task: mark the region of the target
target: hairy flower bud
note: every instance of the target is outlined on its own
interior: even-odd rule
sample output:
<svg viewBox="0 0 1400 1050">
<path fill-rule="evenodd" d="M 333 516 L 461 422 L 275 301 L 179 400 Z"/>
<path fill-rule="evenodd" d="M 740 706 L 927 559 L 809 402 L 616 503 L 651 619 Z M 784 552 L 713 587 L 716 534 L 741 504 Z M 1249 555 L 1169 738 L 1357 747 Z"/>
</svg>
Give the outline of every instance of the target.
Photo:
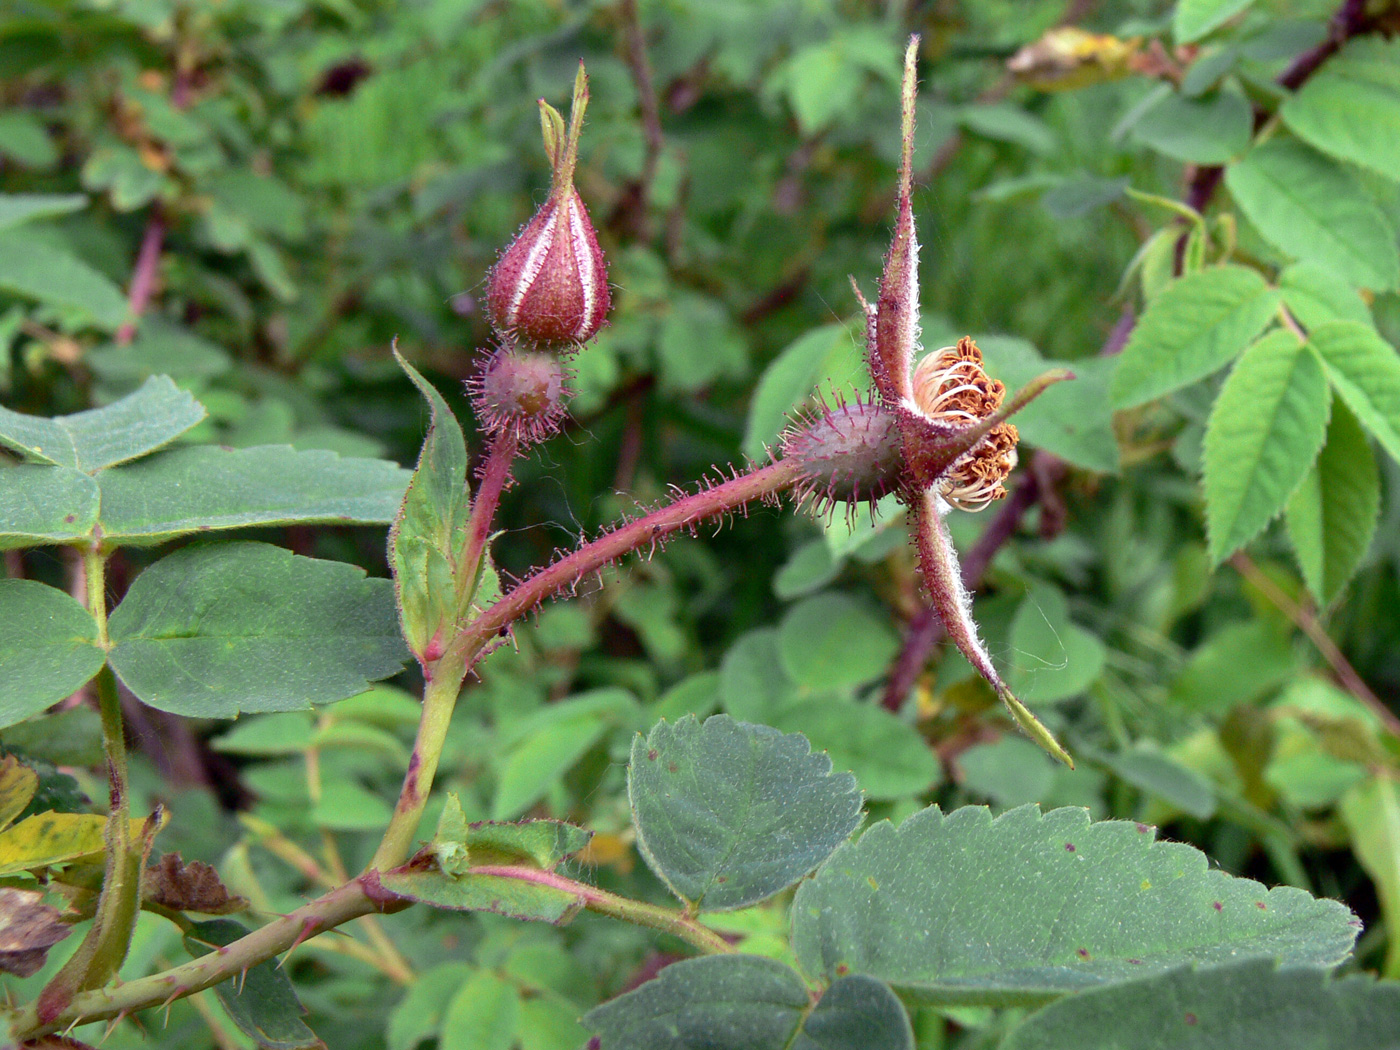
<svg viewBox="0 0 1400 1050">
<path fill-rule="evenodd" d="M 819 514 L 839 502 L 850 504 L 878 499 L 900 487 L 903 458 L 896 415 L 879 405 L 858 400 L 831 408 L 825 406 L 812 417 L 801 420 L 782 435 L 781 446 L 784 460 L 798 463 L 803 471 L 794 487 L 801 501 L 812 505 Z"/>
<path fill-rule="evenodd" d="M 540 99 L 545 145 L 554 172 L 549 197 L 502 254 L 488 281 L 487 305 L 490 319 L 499 332 L 538 346 L 568 350 L 592 338 L 602 327 L 611 304 L 606 265 L 588 213 L 572 182 L 577 159 L 578 138 L 588 97 L 586 76 L 581 65 L 575 87 L 570 127 L 566 133 L 559 113 Z"/>
<path fill-rule="evenodd" d="M 507 344 L 492 355 L 478 378 L 473 381 L 473 404 L 484 429 L 493 436 L 511 432 L 522 445 L 538 441 L 554 433 L 563 417 L 566 397 L 565 367 L 557 357 L 546 353 L 522 350 Z"/>
</svg>

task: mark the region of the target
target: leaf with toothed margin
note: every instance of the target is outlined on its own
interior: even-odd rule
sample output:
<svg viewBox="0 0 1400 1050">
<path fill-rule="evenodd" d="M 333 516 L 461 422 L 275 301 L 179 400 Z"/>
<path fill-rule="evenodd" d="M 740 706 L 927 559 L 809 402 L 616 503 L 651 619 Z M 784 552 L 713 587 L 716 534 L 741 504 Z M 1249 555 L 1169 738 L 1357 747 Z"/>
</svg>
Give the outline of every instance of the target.
<svg viewBox="0 0 1400 1050">
<path fill-rule="evenodd" d="M 587 1013 L 582 1024 L 597 1034 L 602 1050 L 913 1050 L 913 1035 L 908 1015 L 897 997 L 882 983 L 862 976 L 835 981 L 814 1006 L 800 975 L 779 961 L 757 956 L 734 954 L 684 960 L 666 967 L 659 976 Z"/>
<path fill-rule="evenodd" d="M 547 872 L 516 876 L 478 873 L 468 868 L 454 875 L 442 871 L 430 855 L 421 855 L 409 864 L 380 875 L 381 887 L 398 896 L 445 910 L 490 912 L 521 920 L 546 922 L 555 925 L 567 924 L 585 904 L 584 898 L 563 879 L 549 878 Z M 537 869 L 521 868 L 521 872 L 533 872 Z"/>
<path fill-rule="evenodd" d="M 1279 969 L 1273 960 L 1252 959 L 1212 968 L 1178 970 L 1142 980 L 1088 991 L 1053 1004 L 1025 1018 L 1001 1045 L 1001 1050 L 1195 1050 L 1349 1050 L 1400 1046 L 1400 986 L 1358 974 L 1339 979 L 1313 969 Z"/>
<path fill-rule="evenodd" d="M 1287 886 L 1268 890 L 1258 883 L 1209 869 L 1206 855 L 1187 845 L 1156 841 L 1149 826 L 1117 821 L 1091 823 L 1086 810 L 1068 807 L 1043 814 L 1027 805 L 994 819 L 984 807 L 968 807 L 946 814 L 931 806 L 896 826 L 882 821 L 837 851 L 797 892 L 792 908 L 794 950 L 804 971 L 827 979 L 862 973 L 885 981 L 908 999 L 948 1005 L 1029 1005 L 1195 963 L 1208 965 L 1249 956 L 1277 957 L 1292 966 L 1329 967 L 1345 958 L 1360 926 L 1346 906 Z"/>
<path fill-rule="evenodd" d="M 802 878 L 833 851 L 859 825 L 862 799 L 852 775 L 833 772 L 829 756 L 812 753 L 805 737 L 716 715 L 701 723 L 690 715 L 673 724 L 659 723 L 646 738 L 634 739 L 628 773 L 628 786 L 639 849 L 650 867 L 680 898 L 702 909 L 723 910 L 743 907 L 769 897 Z"/>
<path fill-rule="evenodd" d="M 306 1010 L 298 999 L 287 974 L 277 959 L 267 959 L 214 986 L 213 990 L 238 1028 L 265 1050 L 304 1050 L 308 1048 L 324 1048 L 324 1044 L 301 1019 Z M 239 923 L 226 918 L 192 923 L 184 938 L 186 949 L 196 958 L 233 943 L 250 932 Z"/>
</svg>

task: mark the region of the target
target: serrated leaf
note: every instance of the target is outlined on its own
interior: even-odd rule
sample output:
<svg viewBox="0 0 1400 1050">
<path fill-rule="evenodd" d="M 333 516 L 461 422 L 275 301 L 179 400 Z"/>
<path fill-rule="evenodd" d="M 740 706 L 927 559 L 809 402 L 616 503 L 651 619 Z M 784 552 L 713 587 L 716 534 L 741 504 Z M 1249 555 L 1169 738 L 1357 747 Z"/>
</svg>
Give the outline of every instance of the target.
<svg viewBox="0 0 1400 1050">
<path fill-rule="evenodd" d="M 1331 966 L 1346 956 L 1356 935 L 1357 921 L 1344 906 L 1288 887 L 1272 889 L 1210 869 L 1205 855 L 1190 846 L 1155 841 L 1151 827 L 1116 820 L 1091 824 L 1086 809 L 1066 808 L 1043 814 L 1030 805 L 993 818 L 983 807 L 966 807 L 946 815 L 932 806 L 897 827 L 882 821 L 839 850 L 798 891 L 793 904 L 793 942 L 800 965 L 811 975 L 867 974 L 918 1000 L 944 1004 L 1029 1005 L 1097 985 L 1110 984 L 1192 963 L 1209 964 L 1251 955 L 1280 957 L 1293 966 Z"/>
<path fill-rule="evenodd" d="M 422 654 L 435 634 L 448 629 L 460 610 L 458 585 L 454 578 L 456 562 L 466 545 L 466 530 L 471 508 L 465 439 L 459 423 L 438 391 L 394 349 L 395 359 L 428 403 L 431 416 L 419 459 L 392 525 L 389 541 L 389 554 L 403 630 L 413 652 Z"/>
<path fill-rule="evenodd" d="M 639 848 L 650 867 L 683 901 L 712 910 L 736 909 L 769 897 L 809 873 L 860 824 L 861 798 L 853 776 L 833 772 L 830 757 L 812 753 L 806 738 L 716 715 L 701 723 L 692 717 L 656 725 L 646 739 L 634 739 L 627 781 Z"/>
<path fill-rule="evenodd" d="M 304 558 L 268 544 L 234 543 L 187 547 L 148 567 L 136 580 L 109 620 L 110 664 L 128 688 L 144 702 L 159 709 L 195 717 L 229 718 L 243 712 L 287 711 L 332 702 L 365 690 L 372 681 L 397 673 L 407 655 L 397 628 L 389 580 L 367 579 L 362 569 L 348 564 Z"/>
<path fill-rule="evenodd" d="M 0 232 L 0 290 L 78 314 L 84 321 L 102 330 L 111 331 L 119 327 L 128 316 L 127 302 L 120 290 L 110 279 L 75 255 L 30 236 L 23 228 Z"/>
<path fill-rule="evenodd" d="M 840 592 L 829 592 L 808 598 L 789 609 L 778 627 L 778 651 L 783 670 L 794 683 L 821 689 L 833 689 L 865 683 L 882 675 L 899 648 L 899 640 L 885 619 L 857 600 Z"/>
<path fill-rule="evenodd" d="M 1252 149 L 1244 158 L 1226 168 L 1226 185 L 1245 215 L 1267 241 L 1291 257 L 1317 263 L 1359 287 L 1382 291 L 1394 288 L 1400 279 L 1400 250 L 1396 243 L 1396 230 L 1384 211 L 1372 201 L 1352 174 L 1298 141 L 1276 139 Z"/>
<path fill-rule="evenodd" d="M 1200 164 L 1223 164 L 1244 152 L 1249 146 L 1252 129 L 1252 111 L 1248 100 L 1238 91 L 1222 89 L 1194 97 L 1169 92 L 1140 116 L 1132 131 L 1133 137 L 1158 152 L 1184 162 Z"/>
<path fill-rule="evenodd" d="M 1309 346 L 1320 355 L 1329 381 L 1361 423 L 1380 443 L 1393 458 L 1400 462 L 1400 354 L 1371 327 L 1351 322 L 1329 322 L 1315 328 L 1309 335 Z"/>
<path fill-rule="evenodd" d="M 306 1048 L 324 1048 L 323 1044 L 301 1019 L 306 1010 L 296 996 L 286 970 L 282 969 L 278 960 L 268 959 L 215 986 L 213 990 L 238 1028 L 265 1050 L 302 1050 Z M 224 918 L 193 923 L 184 938 L 185 949 L 196 958 L 243 938 L 249 931 L 239 923 Z"/>
<path fill-rule="evenodd" d="M 101 492 L 101 527 L 106 540 L 128 546 L 154 545 L 185 534 L 273 524 L 379 524 L 393 521 L 409 473 L 385 460 L 343 458 L 325 450 L 299 451 L 288 446 L 265 446 L 236 450 L 211 445 L 173 449 L 133 464 L 102 472 L 97 478 Z"/>
<path fill-rule="evenodd" d="M 1237 14 L 1251 6 L 1254 0 L 1179 0 L 1173 18 L 1173 35 L 1179 44 L 1191 43 L 1205 36 Z"/>
<path fill-rule="evenodd" d="M 583 850 L 593 835 L 590 831 L 561 821 L 546 819 L 528 820 L 517 822 L 467 822 L 457 796 L 449 793 L 435 836 L 427 847 L 436 859 L 439 869 L 450 875 L 461 874 L 473 866 L 496 865 L 525 866 L 551 872 L 561 861 Z"/>
<path fill-rule="evenodd" d="M 1334 404 L 1323 450 L 1288 503 L 1286 518 L 1288 534 L 1307 585 L 1323 608 L 1330 605 L 1353 575 L 1369 547 L 1377 525 L 1380 506 L 1380 475 L 1366 434 L 1345 404 Z"/>
<path fill-rule="evenodd" d="M 163 447 L 204 419 L 206 413 L 202 405 L 165 375 L 149 378 L 137 391 L 101 408 L 53 418 L 23 415 L 0 406 L 0 443 L 32 462 L 63 466 L 90 473 L 142 456 Z"/>
<path fill-rule="evenodd" d="M 837 772 L 851 771 L 864 795 L 870 799 L 893 799 L 918 794 L 937 786 L 943 775 L 940 761 L 914 726 L 876 704 L 818 695 L 764 715 L 763 721 L 784 732 L 804 734 L 815 752 L 825 752 Z"/>
<path fill-rule="evenodd" d="M 32 716 L 73 693 L 97 673 L 106 659 L 98 643 L 98 626 L 89 612 L 65 592 L 35 581 L 8 579 L 0 580 L 0 727 L 8 726 Z"/>
<path fill-rule="evenodd" d="M 9 467 L 0 467 L 0 549 L 13 549 L 53 543 L 67 543 L 91 534 L 97 519 L 100 502 L 99 488 L 94 478 L 80 471 L 68 468 L 34 464 L 20 464 Z"/>
<path fill-rule="evenodd" d="M 1330 400 L 1325 374 L 1315 354 L 1291 333 L 1281 330 L 1266 336 L 1244 353 L 1226 381 L 1211 412 L 1204 440 L 1204 481 L 1208 543 L 1211 558 L 1218 563 L 1257 535 L 1281 510 L 1307 474 L 1325 440 Z"/>
<path fill-rule="evenodd" d="M 1279 276 L 1279 288 L 1286 306 L 1304 326 L 1310 329 L 1331 320 L 1352 321 L 1369 326 L 1371 322 L 1370 311 L 1357 289 L 1328 269 L 1311 263 L 1297 263 L 1284 270 Z"/>
<path fill-rule="evenodd" d="M 8 194 L 0 194 L 0 230 L 41 219 L 56 217 L 80 210 L 88 205 L 88 198 L 82 194 Z"/>
<path fill-rule="evenodd" d="M 62 914 L 57 908 L 43 903 L 44 892 L 5 887 L 0 889 L 0 971 L 22 977 L 32 976 L 44 966 L 49 948 L 72 933 L 71 927 L 61 921 Z"/>
<path fill-rule="evenodd" d="M 1393 180 L 1400 178 L 1400 41 L 1365 36 L 1351 41 L 1337 54 L 1333 56 L 1280 108 L 1280 116 L 1292 131 L 1318 149 L 1340 159 L 1357 163 Z"/>
<path fill-rule="evenodd" d="M 598 1034 L 600 1050 L 881 1050 L 913 1050 L 913 1035 L 907 1012 L 887 986 L 865 977 L 844 978 L 827 989 L 813 1008 L 801 978 L 783 963 L 756 956 L 736 954 L 685 960 L 667 967 L 658 977 L 591 1011 L 583 1019 L 584 1026 Z"/>
<path fill-rule="evenodd" d="M 1254 270 L 1229 264 L 1189 274 L 1174 281 L 1151 302 L 1138 321 L 1121 355 L 1109 389 L 1116 408 L 1127 408 L 1150 401 L 1212 374 L 1233 359 L 1262 331 L 1277 310 L 1278 296 Z"/>
<path fill-rule="evenodd" d="M 1271 960 L 1247 960 L 1218 967 L 1180 970 L 1152 978 L 1084 992 L 1048 1006 L 1025 1019 L 1001 1045 L 1001 1050 L 1182 1050 L 1350 1050 L 1395 1046 L 1400 1023 L 1400 987 L 1357 975 L 1337 980 L 1313 969 L 1278 969 Z"/>
</svg>

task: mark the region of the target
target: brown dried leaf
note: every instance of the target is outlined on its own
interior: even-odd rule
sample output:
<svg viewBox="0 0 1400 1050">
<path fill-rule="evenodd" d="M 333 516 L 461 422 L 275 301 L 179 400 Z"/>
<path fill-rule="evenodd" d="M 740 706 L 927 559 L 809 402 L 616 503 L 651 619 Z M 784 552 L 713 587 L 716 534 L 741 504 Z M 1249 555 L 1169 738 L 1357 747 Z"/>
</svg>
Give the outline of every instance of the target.
<svg viewBox="0 0 1400 1050">
<path fill-rule="evenodd" d="M 12 888 L 0 888 L 0 970 L 28 978 L 44 965 L 48 948 L 68 936 L 72 930 L 61 922 L 59 910 L 42 902 L 43 893 Z"/>
<path fill-rule="evenodd" d="M 157 864 L 145 869 L 142 882 L 142 895 L 145 900 L 173 910 L 218 915 L 234 913 L 248 908 L 247 900 L 228 891 L 213 868 L 207 864 L 197 861 L 184 863 L 179 853 L 165 853 Z"/>
</svg>

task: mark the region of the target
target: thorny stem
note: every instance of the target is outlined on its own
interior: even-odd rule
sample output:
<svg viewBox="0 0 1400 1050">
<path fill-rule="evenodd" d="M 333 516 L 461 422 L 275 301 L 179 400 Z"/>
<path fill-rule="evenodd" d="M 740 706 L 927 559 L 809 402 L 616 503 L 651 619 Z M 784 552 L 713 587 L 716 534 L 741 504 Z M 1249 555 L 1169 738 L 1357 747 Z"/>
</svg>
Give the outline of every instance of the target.
<svg viewBox="0 0 1400 1050">
<path fill-rule="evenodd" d="M 801 466 L 786 459 L 687 496 L 600 537 L 530 576 L 468 624 L 449 645 L 447 652 L 459 654 L 470 665 L 492 639 L 549 597 L 587 577 L 634 550 L 663 540 L 677 531 L 743 507 L 755 499 L 769 498 L 791 487 L 800 478 Z"/>
<path fill-rule="evenodd" d="M 483 866 L 470 869 L 470 874 L 509 878 L 562 890 L 578 898 L 587 910 L 671 934 L 686 941 L 707 954 L 731 953 L 734 949 L 721 935 L 707 928 L 683 912 L 626 898 L 549 871 L 519 866 Z"/>
</svg>

